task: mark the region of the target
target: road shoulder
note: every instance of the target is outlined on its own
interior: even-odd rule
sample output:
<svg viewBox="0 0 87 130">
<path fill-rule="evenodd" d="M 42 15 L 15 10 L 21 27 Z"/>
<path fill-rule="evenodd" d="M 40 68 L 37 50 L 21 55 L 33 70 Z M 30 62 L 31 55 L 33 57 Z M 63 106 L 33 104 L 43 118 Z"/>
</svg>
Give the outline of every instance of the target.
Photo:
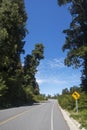
<svg viewBox="0 0 87 130">
<path fill-rule="evenodd" d="M 87 130 L 83 128 L 81 129 L 80 128 L 81 125 L 75 120 L 72 118 L 70 116 L 69 112 L 66 111 L 59 106 L 59 103 L 58 105 L 61 111 L 63 116 L 67 123 L 70 129 L 70 130 Z"/>
</svg>

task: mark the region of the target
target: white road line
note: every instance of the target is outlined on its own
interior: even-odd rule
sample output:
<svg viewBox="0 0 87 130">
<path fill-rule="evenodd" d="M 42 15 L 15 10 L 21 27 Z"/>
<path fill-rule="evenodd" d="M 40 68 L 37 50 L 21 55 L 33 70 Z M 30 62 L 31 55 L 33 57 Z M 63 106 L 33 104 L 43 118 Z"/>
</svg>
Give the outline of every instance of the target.
<svg viewBox="0 0 87 130">
<path fill-rule="evenodd" d="M 54 106 L 54 102 L 53 104 L 51 114 L 51 130 L 54 130 L 53 125 L 53 114 Z"/>
</svg>

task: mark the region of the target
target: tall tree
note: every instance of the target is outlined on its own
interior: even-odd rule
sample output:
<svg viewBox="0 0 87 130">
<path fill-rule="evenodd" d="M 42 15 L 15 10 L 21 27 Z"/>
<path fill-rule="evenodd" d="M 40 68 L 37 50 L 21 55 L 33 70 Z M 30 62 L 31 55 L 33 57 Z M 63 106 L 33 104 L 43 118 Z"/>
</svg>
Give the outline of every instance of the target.
<svg viewBox="0 0 87 130">
<path fill-rule="evenodd" d="M 44 52 L 44 48 L 43 44 L 36 44 L 35 47 L 35 49 L 33 50 L 31 55 L 27 55 L 25 58 L 24 65 L 24 86 L 27 87 L 32 87 L 32 90 L 34 94 L 38 94 L 39 92 L 39 87 L 36 81 L 35 75 L 37 71 L 37 68 L 40 62 L 40 60 L 44 58 L 43 54 Z"/>
<path fill-rule="evenodd" d="M 69 5 L 69 7 L 70 5 L 69 10 L 72 16 L 72 20 L 70 24 L 70 28 L 66 30 L 62 31 L 66 34 L 66 39 L 65 43 L 63 47 L 63 51 L 67 50 L 67 57 L 65 59 L 65 65 L 69 66 L 73 66 L 77 68 L 81 66 L 83 67 L 82 74 L 82 82 L 81 84 L 84 91 L 87 91 L 87 0 L 58 0 L 58 3 L 60 6 L 65 4 L 70 3 Z"/>
<path fill-rule="evenodd" d="M 15 102 L 16 98 L 17 99 L 21 100 L 19 99 L 23 96 L 21 96 L 22 88 L 21 79 L 22 81 L 22 69 L 20 57 L 21 53 L 24 53 L 24 49 L 23 48 L 25 43 L 24 40 L 23 40 L 26 35 L 27 30 L 26 30 L 25 26 L 27 18 L 27 16 L 25 10 L 24 4 L 24 0 L 1 0 L 0 3 L 0 61 L 0 73 L 3 79 L 4 80 L 7 87 L 8 88 L 7 95 L 6 95 L 10 102 Z"/>
</svg>

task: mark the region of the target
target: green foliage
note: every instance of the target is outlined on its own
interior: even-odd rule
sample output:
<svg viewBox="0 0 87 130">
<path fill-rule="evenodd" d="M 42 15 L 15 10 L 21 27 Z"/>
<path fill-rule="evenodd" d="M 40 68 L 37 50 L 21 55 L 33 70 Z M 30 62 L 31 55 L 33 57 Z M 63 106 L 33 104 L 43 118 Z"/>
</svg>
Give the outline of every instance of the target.
<svg viewBox="0 0 87 130">
<path fill-rule="evenodd" d="M 40 94 L 38 95 L 34 95 L 34 99 L 33 97 L 34 101 L 35 102 L 39 102 L 47 100 L 47 99 L 44 95 Z"/>
<path fill-rule="evenodd" d="M 27 31 L 25 27 L 27 18 L 26 11 L 25 13 L 24 1 L 22 0 L 3 0 L 1 1 L 0 2 L 0 74 L 2 78 L 0 80 L 0 103 L 2 103 L 1 105 L 7 106 L 10 105 L 16 105 L 21 104 L 25 101 L 26 95 L 26 94 L 23 88 L 23 78 L 24 80 L 23 73 L 23 69 L 21 64 L 20 55 L 25 52 L 23 48 L 25 43 L 24 40 L 23 40 L 26 35 Z"/>
<path fill-rule="evenodd" d="M 77 1 L 72 1 L 72 5 L 70 7 L 70 12 L 73 18 L 72 22 L 70 24 L 70 28 L 66 30 L 62 31 L 66 34 L 66 41 L 63 47 L 63 51 L 66 50 L 68 50 L 66 59 L 65 60 L 65 64 L 68 66 L 75 65 L 75 67 L 79 67 L 79 65 L 82 65 L 82 59 L 84 62 L 84 58 L 87 53 L 87 47 L 86 40 L 87 42 L 86 33 L 87 33 L 86 30 L 87 26 L 85 22 L 87 21 L 87 18 L 83 15 L 87 15 L 83 13 L 87 13 L 86 10 L 86 8 L 85 8 L 87 4 L 85 0 L 83 2 L 81 1 L 75 2 Z M 83 10 L 85 11 L 82 11 Z"/>
<path fill-rule="evenodd" d="M 71 117 L 72 117 L 78 121 L 81 125 L 81 127 L 83 127 L 87 129 L 87 110 L 86 109 L 81 111 L 77 114 L 75 112 L 71 112 Z"/>
<path fill-rule="evenodd" d="M 87 94 L 83 92 L 82 91 L 79 101 L 79 110 L 81 111 L 87 109 Z"/>
<path fill-rule="evenodd" d="M 33 90 L 33 94 L 34 94 L 38 95 L 39 93 L 39 87 L 37 82 L 36 81 L 35 75 L 37 71 L 37 68 L 40 62 L 40 60 L 44 58 L 43 54 L 44 50 L 44 48 L 43 44 L 36 44 L 35 47 L 35 49 L 33 50 L 31 55 L 27 55 L 25 58 L 24 65 L 24 85 L 25 87 L 30 86 L 32 86 Z"/>
<path fill-rule="evenodd" d="M 71 94 L 76 91 L 79 93 L 81 93 L 82 90 L 81 87 L 75 86 L 71 87 L 70 88 L 69 93 Z"/>
<path fill-rule="evenodd" d="M 65 59 L 65 66 L 66 64 L 69 68 L 69 66 L 73 66 L 73 67 L 77 68 L 81 66 L 83 67 L 81 80 L 82 80 L 82 83 L 81 84 L 84 91 L 87 91 L 87 0 L 58 0 L 59 5 L 63 5 L 68 3 L 72 3 L 70 4 L 69 5 L 69 10 L 71 14 L 72 18 L 72 21 L 71 21 L 69 29 L 64 30 L 63 33 L 65 33 L 66 37 L 66 40 L 64 45 L 63 46 L 63 51 L 67 50 L 67 55 Z"/>
<path fill-rule="evenodd" d="M 78 121 L 80 122 L 81 126 L 86 128 L 87 130 L 87 93 L 82 92 L 81 87 L 80 87 L 75 86 L 71 87 L 68 94 L 62 93 L 62 95 L 58 95 L 58 101 L 61 107 L 64 109 L 68 110 L 70 113 L 70 115 Z M 80 94 L 80 98 L 78 100 L 78 114 L 76 111 L 76 103 L 75 99 L 71 98 L 73 97 L 71 96 L 74 91 L 76 91 Z"/>
<path fill-rule="evenodd" d="M 21 2 L 9 0 L 8 1 L 4 0 L 2 0 L 0 8 L 0 35 L 1 33 L 0 38 L 0 61 L 1 59 L 0 66 L 0 72 L 2 73 L 3 77 L 4 80 L 8 80 L 9 75 L 10 77 L 14 75 L 16 76 L 16 73 L 19 68 L 21 68 L 20 58 L 20 54 L 24 52 L 23 49 L 24 43 L 23 38 L 24 38 L 26 34 L 25 23 L 27 19 L 26 14 L 24 10 L 24 9 L 23 1 L 21 0 L 19 1 Z"/>
<path fill-rule="evenodd" d="M 71 95 L 69 94 L 63 94 L 65 95 L 61 95 L 58 97 L 58 101 L 62 108 L 69 110 L 71 110 L 75 108 L 75 103 Z"/>
<path fill-rule="evenodd" d="M 40 62 L 40 60 L 44 58 L 43 54 L 44 50 L 44 48 L 43 44 L 37 44 L 36 43 L 35 48 L 30 56 L 29 54 L 25 57 L 24 66 L 22 66 L 21 59 L 21 54 L 24 54 L 24 46 L 25 42 L 24 39 L 27 33 L 26 25 L 27 15 L 25 10 L 24 1 L 25 0 L 0 0 L 0 105 L 6 107 L 16 105 L 21 105 L 26 103 L 33 102 L 33 99 L 34 95 L 39 95 L 39 86 L 36 81 L 35 75 L 37 71 L 37 68 Z"/>
<path fill-rule="evenodd" d="M 61 6 L 71 2 L 73 0 L 58 0 L 58 4 Z"/>
<path fill-rule="evenodd" d="M 74 87 L 70 87 L 70 89 L 65 88 L 65 89 L 62 90 L 62 94 L 60 95 L 58 95 L 58 101 L 61 106 L 65 109 L 70 110 L 75 110 L 75 101 L 72 96 L 73 92 L 77 91 L 77 92 L 81 94 L 81 96 L 82 98 L 82 92 L 81 87 L 73 86 Z M 80 99 L 81 101 L 81 97 L 79 100 L 79 102 L 81 102 Z M 83 95 L 84 97 L 84 94 Z"/>
<path fill-rule="evenodd" d="M 29 103 L 33 103 L 34 99 L 33 101 L 34 96 L 32 86 L 28 86 L 24 88 L 24 89 L 26 96 L 25 100 L 27 100 L 24 102 Z"/>
<path fill-rule="evenodd" d="M 40 62 L 38 61 L 44 58 L 43 54 L 44 50 L 44 48 L 43 44 L 39 44 L 41 43 L 37 44 L 36 43 L 35 48 L 32 52 L 32 54 L 35 58 L 36 60 L 37 58 L 37 63 Z"/>
<path fill-rule="evenodd" d="M 62 94 L 68 94 L 69 92 L 68 88 L 66 88 L 62 90 Z"/>
<path fill-rule="evenodd" d="M 6 87 L 5 82 L 1 76 L 0 77 L 0 108 L 3 106 L 7 105 L 5 104 L 6 100 L 5 96 L 8 90 L 7 85 Z"/>
<path fill-rule="evenodd" d="M 4 96 L 7 90 L 7 88 L 5 84 L 5 81 L 2 80 L 2 78 L 0 78 L 0 98 Z"/>
<path fill-rule="evenodd" d="M 83 64 L 83 67 L 81 79 L 82 81 L 81 86 L 83 91 L 87 92 L 87 60 L 85 56 L 85 60 Z"/>
</svg>

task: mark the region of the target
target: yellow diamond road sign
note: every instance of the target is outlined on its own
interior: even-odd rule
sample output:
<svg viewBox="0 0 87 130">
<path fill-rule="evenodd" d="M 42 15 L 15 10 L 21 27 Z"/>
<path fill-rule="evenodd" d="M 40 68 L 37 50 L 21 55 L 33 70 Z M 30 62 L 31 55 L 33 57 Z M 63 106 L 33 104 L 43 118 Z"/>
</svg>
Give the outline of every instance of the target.
<svg viewBox="0 0 87 130">
<path fill-rule="evenodd" d="M 76 100 L 80 98 L 80 94 L 79 93 L 75 91 L 72 95 L 72 97 Z"/>
</svg>

